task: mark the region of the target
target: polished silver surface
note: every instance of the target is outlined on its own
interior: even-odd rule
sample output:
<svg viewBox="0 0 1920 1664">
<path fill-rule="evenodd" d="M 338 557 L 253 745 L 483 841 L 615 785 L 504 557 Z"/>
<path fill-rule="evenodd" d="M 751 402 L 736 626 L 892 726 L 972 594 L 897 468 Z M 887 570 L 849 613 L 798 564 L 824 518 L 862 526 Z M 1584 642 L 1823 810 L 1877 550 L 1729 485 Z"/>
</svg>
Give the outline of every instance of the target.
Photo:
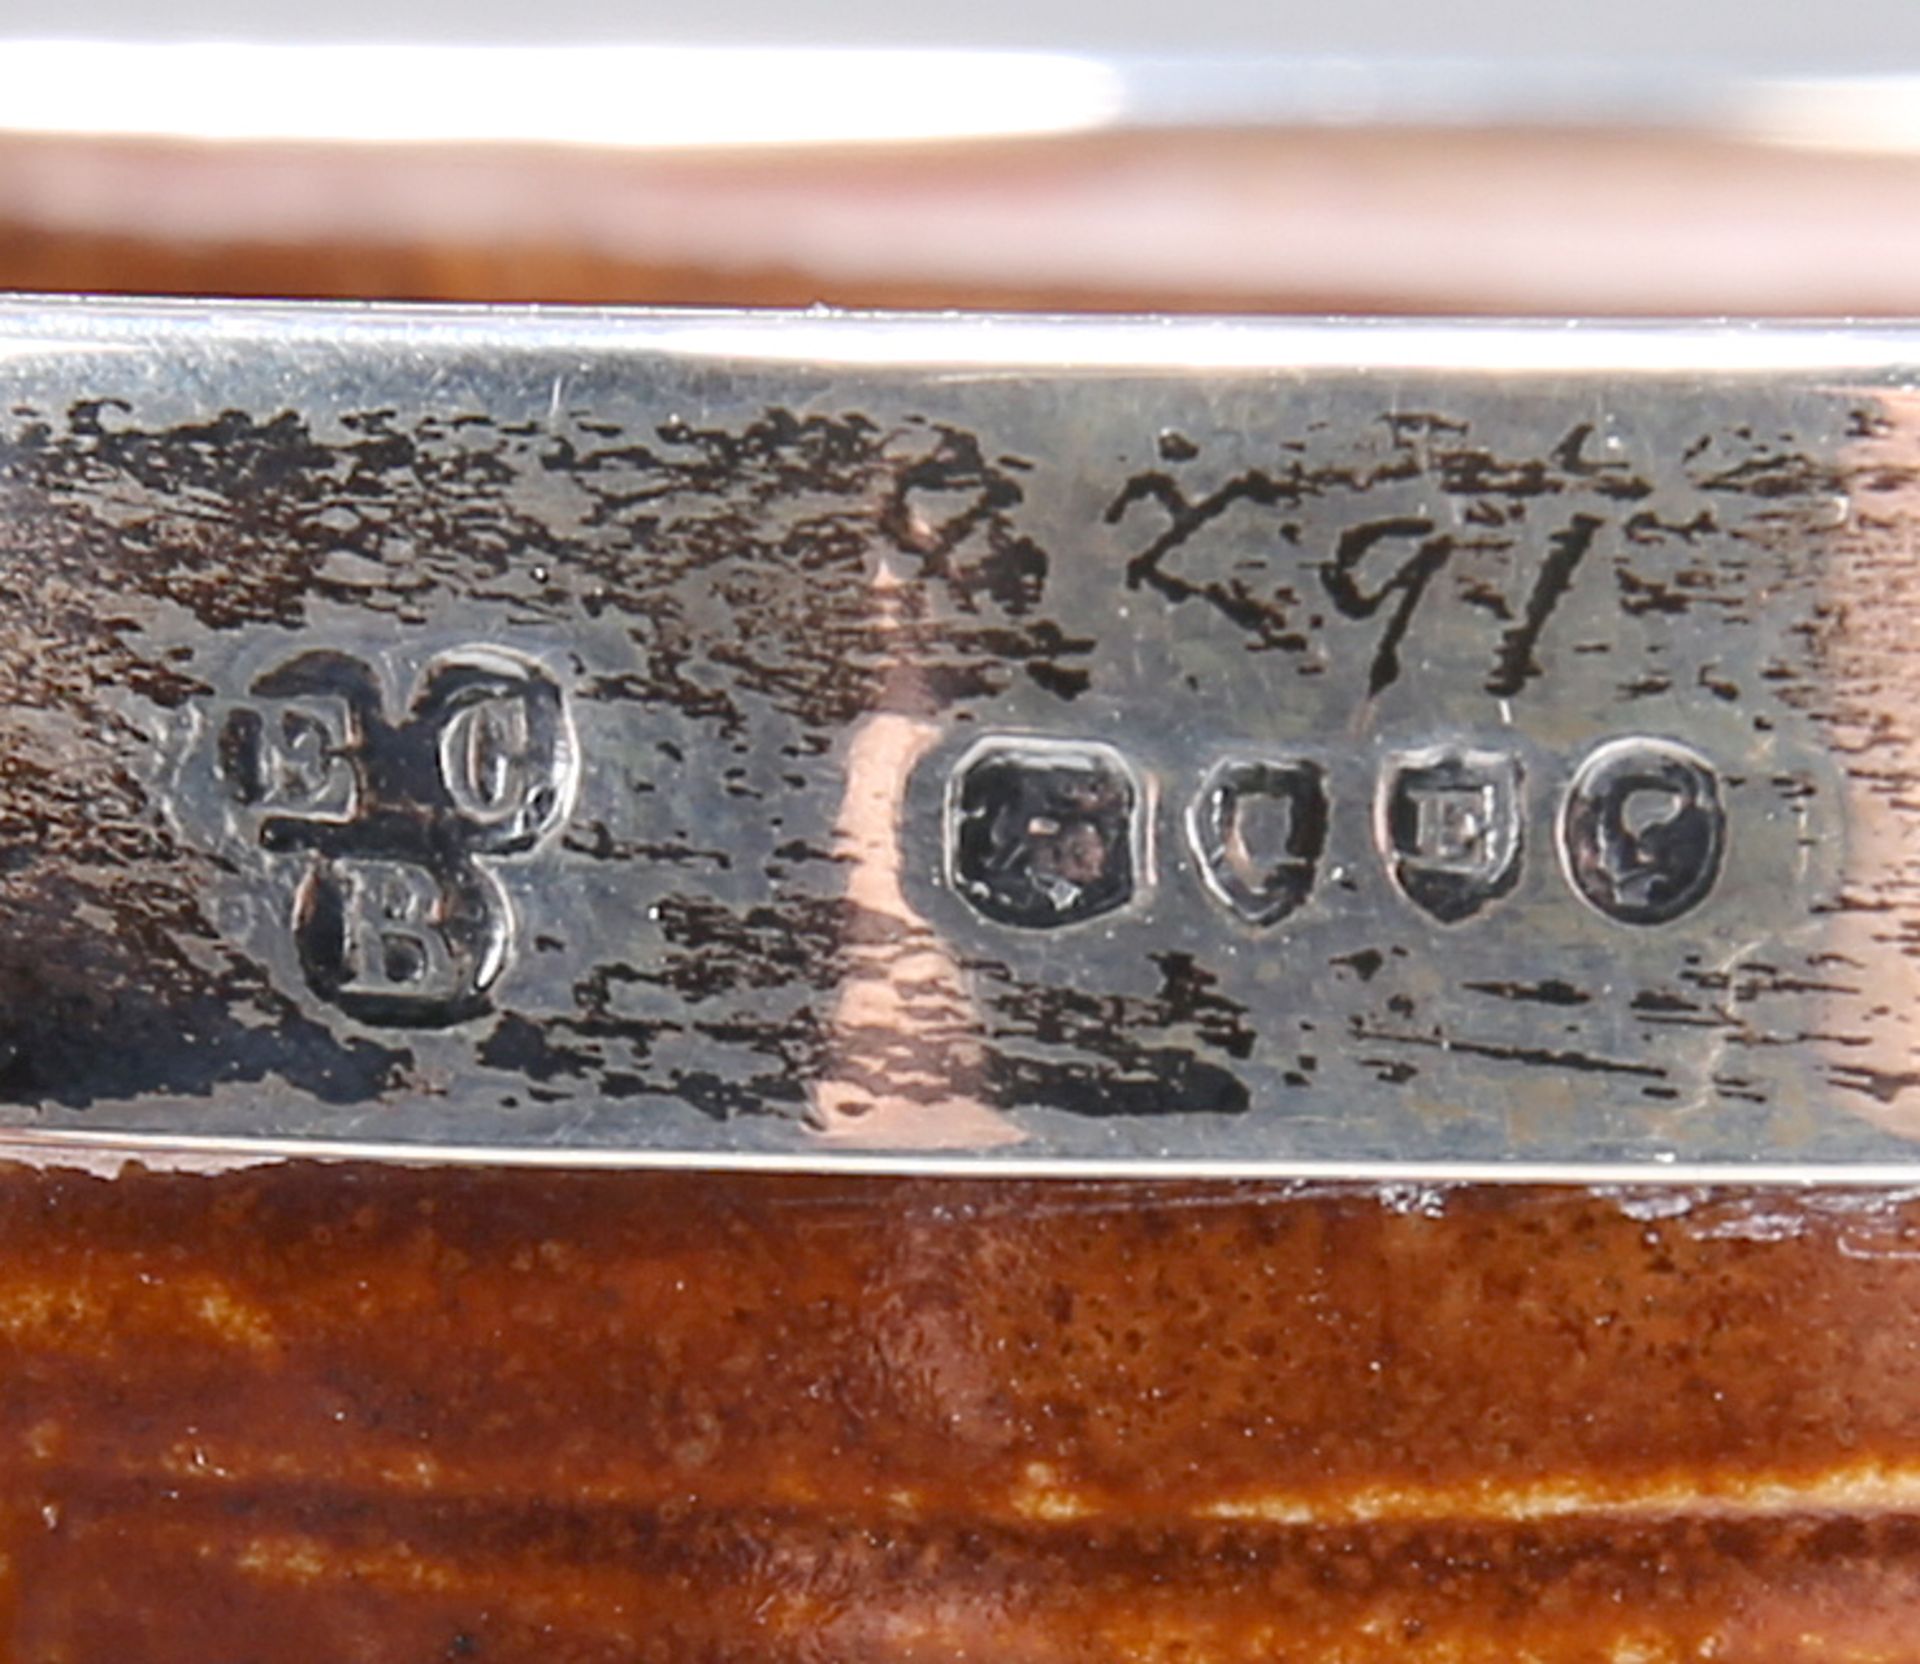
<svg viewBox="0 0 1920 1664">
<path fill-rule="evenodd" d="M 1920 506 L 1920 333 L 1886 330 L 631 315 L 16 301 L 0 312 L 0 573 L 6 604 L 0 675 L 0 1099 L 14 1144 L 487 1159 L 1370 1174 L 1920 1176 L 1919 584 L 1910 557 Z"/>
</svg>

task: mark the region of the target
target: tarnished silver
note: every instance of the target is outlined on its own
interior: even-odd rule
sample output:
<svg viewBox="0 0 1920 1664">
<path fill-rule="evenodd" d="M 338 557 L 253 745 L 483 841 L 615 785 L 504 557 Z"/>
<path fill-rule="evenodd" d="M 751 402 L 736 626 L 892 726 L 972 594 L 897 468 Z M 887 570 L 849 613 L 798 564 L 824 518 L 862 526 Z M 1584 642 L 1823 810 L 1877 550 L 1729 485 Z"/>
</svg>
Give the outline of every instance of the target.
<svg viewBox="0 0 1920 1664">
<path fill-rule="evenodd" d="M 14 1143 L 536 1160 L 1372 1174 L 1920 1176 L 1920 575 L 1920 331 L 711 316 L 17 301 L 1 310 L 0 1097 Z"/>
</svg>

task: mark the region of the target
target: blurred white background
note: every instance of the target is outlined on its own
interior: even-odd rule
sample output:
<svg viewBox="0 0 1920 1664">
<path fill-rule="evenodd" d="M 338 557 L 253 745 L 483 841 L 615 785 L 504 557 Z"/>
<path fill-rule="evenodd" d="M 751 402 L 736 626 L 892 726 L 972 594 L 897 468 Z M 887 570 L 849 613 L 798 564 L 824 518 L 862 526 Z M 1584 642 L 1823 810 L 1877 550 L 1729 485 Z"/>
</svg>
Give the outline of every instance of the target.
<svg viewBox="0 0 1920 1664">
<path fill-rule="evenodd" d="M 849 0 L 811 7 L 747 0 L 668 6 L 589 0 L 193 0 L 0 0 L 0 287 L 683 303 L 1560 313 L 1920 313 L 1920 0 L 1613 0 L 1606 5 L 1388 0 L 972 0 L 964 7 Z"/>
<path fill-rule="evenodd" d="M 1433 5 L 1397 0 L 968 0 L 964 5 L 855 0 L 808 6 L 771 0 L 704 0 L 682 5 L 620 4 L 610 0 L 332 0 L 327 5 L 274 0 L 9 0 L 0 11 L 0 35 L 110 35 L 119 38 L 446 39 L 540 42 L 623 39 L 711 43 L 1019 46 L 1126 53 L 1262 52 L 1307 55 L 1468 58 L 1505 63 L 1556 60 L 1770 74 L 1878 73 L 1920 65 L 1920 5 L 1908 0 L 1612 0 L 1600 5 L 1553 0 L 1475 0 Z"/>
</svg>

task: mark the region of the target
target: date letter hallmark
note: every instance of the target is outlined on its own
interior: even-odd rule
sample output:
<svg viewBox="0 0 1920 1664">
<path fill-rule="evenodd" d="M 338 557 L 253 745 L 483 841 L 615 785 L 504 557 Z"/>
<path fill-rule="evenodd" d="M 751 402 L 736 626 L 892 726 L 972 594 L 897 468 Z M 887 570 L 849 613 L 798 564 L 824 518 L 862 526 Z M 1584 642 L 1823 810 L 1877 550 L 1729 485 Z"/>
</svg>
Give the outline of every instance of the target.
<svg viewBox="0 0 1920 1664">
<path fill-rule="evenodd" d="M 289 927 L 305 980 L 316 995 L 370 1026 L 445 1027 L 481 1013 L 511 957 L 515 928 L 512 905 L 490 863 L 529 853 L 564 823 L 571 809 L 579 768 L 578 748 L 564 691 L 539 663 L 493 647 L 473 647 L 440 654 L 421 669 L 399 721 L 389 720 L 380 676 L 366 660 L 326 649 L 300 653 L 254 680 L 250 700 L 227 713 L 214 741 L 217 771 L 253 842 L 271 858 L 301 863 Z"/>
<path fill-rule="evenodd" d="M 1443 750 L 1399 757 L 1383 776 L 1378 806 L 1379 835 L 1396 885 L 1409 900 L 1445 924 L 1467 919 L 1513 888 L 1518 879 L 1524 840 L 1523 774 L 1518 759 L 1491 751 Z"/>
</svg>

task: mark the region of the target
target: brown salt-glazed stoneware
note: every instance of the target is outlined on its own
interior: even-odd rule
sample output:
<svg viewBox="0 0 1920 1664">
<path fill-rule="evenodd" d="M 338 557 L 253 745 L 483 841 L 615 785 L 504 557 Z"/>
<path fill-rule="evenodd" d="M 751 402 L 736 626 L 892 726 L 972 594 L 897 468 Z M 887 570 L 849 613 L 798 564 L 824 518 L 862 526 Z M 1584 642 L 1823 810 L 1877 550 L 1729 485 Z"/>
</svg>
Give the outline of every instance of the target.
<svg viewBox="0 0 1920 1664">
<path fill-rule="evenodd" d="M 1460 1660 L 1903 1659 L 1915 1656 L 1920 1452 L 1920 1203 L 1883 1192 L 1299 1187 L 456 1172 L 306 1164 L 207 1175 L 6 1171 L 0 1178 L 0 1642 L 18 1661 L 421 1660 Z"/>
</svg>

